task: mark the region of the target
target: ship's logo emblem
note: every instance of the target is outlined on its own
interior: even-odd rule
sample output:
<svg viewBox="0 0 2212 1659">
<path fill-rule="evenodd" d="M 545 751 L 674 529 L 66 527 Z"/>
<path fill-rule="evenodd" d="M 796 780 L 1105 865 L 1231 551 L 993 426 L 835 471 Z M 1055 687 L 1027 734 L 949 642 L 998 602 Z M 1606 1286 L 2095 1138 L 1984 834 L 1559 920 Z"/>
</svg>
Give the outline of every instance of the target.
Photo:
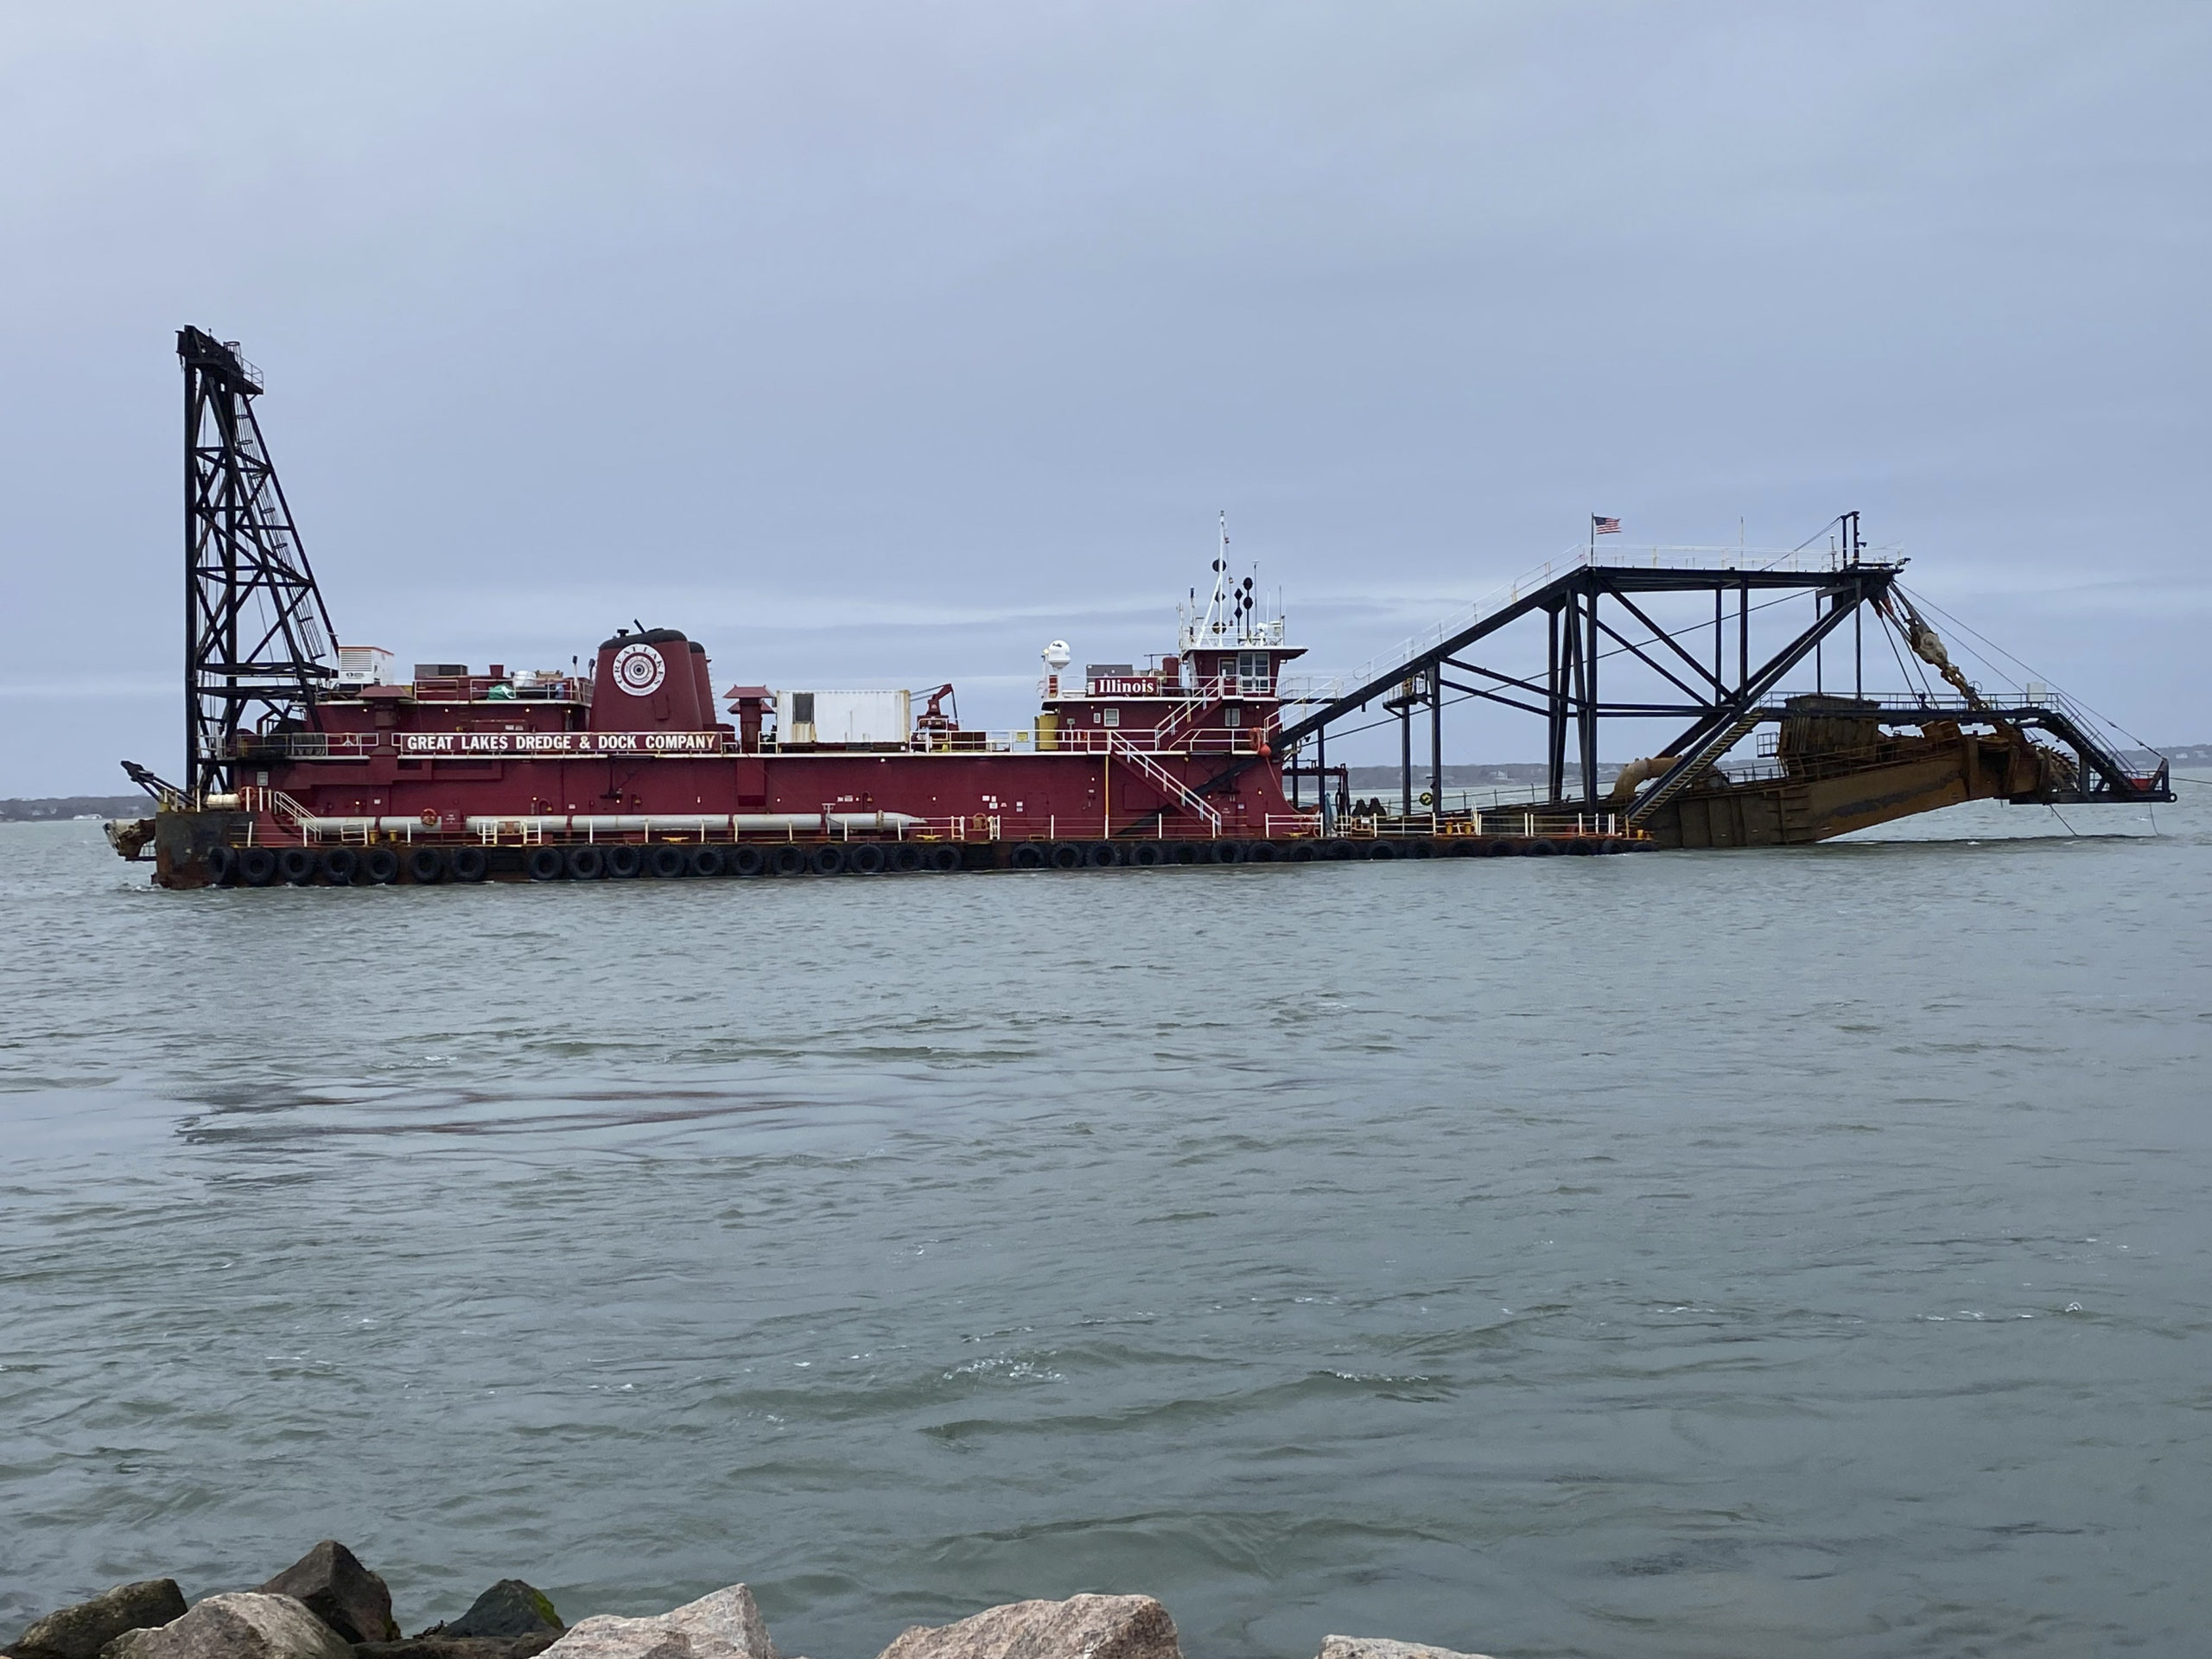
<svg viewBox="0 0 2212 1659">
<path fill-rule="evenodd" d="M 634 696 L 647 696 L 661 688 L 667 672 L 662 654 L 653 645 L 632 643 L 618 652 L 613 661 L 613 677 L 624 690 Z"/>
</svg>

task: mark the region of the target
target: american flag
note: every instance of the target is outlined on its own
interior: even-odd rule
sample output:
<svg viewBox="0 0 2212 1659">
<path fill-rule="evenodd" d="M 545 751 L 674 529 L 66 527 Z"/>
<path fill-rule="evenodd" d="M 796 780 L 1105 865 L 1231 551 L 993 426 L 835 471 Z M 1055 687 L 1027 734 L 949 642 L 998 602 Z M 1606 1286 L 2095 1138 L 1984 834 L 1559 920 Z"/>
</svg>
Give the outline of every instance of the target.
<svg viewBox="0 0 2212 1659">
<path fill-rule="evenodd" d="M 1592 534 L 1621 534 L 1621 523 L 1618 518 L 1609 518 L 1592 515 Z"/>
</svg>

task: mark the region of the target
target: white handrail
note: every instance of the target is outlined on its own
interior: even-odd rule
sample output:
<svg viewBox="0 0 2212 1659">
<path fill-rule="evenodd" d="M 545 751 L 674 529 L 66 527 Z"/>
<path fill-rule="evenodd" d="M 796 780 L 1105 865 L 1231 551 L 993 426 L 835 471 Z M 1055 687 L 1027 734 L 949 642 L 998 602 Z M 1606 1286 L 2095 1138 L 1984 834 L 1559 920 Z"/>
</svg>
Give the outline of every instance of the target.
<svg viewBox="0 0 2212 1659">
<path fill-rule="evenodd" d="M 1186 722 L 1194 724 L 1206 711 L 1224 701 L 1226 695 L 1225 677 L 1218 676 L 1210 682 L 1192 681 L 1190 695 L 1155 727 L 1153 733 L 1154 747 L 1158 748 L 1171 744 Z"/>
<path fill-rule="evenodd" d="M 1135 766 L 1148 780 L 1176 795 L 1189 810 L 1205 819 L 1217 836 L 1224 823 L 1220 813 L 1175 776 L 1144 753 L 1120 739 L 1118 733 L 1108 733 L 1107 755 L 1109 759 L 1118 754 Z"/>
</svg>

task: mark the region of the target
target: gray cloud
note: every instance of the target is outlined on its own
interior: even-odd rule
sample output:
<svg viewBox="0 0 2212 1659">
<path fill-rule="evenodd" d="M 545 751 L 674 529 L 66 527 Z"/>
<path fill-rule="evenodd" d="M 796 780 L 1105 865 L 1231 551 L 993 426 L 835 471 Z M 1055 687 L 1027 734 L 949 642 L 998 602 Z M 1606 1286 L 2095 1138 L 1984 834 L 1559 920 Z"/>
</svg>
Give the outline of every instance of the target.
<svg viewBox="0 0 2212 1659">
<path fill-rule="evenodd" d="M 0 419 L 16 498 L 0 538 L 8 687 L 130 686 L 166 672 L 176 652 L 178 386 L 168 332 L 189 321 L 241 339 L 270 377 L 264 419 L 342 631 L 423 658 L 561 661 L 636 614 L 698 632 L 731 677 L 972 682 L 994 725 L 1017 715 L 1041 639 L 1062 632 L 1099 660 L 1157 648 L 1227 506 L 1238 558 L 1258 557 L 1320 666 L 1347 664 L 1579 539 L 1586 510 L 1622 514 L 1637 540 L 1793 543 L 1846 506 L 1915 556 L 1915 582 L 2057 680 L 2160 739 L 2210 736 L 2196 512 L 2203 474 L 2212 10 L 2198 5 L 1121 4 L 23 8 L 0 47 L 3 324 L 16 390 Z M 173 698 L 119 690 L 76 722 L 65 696 L 0 702 L 0 794 L 108 787 L 115 753 L 174 763 Z"/>
</svg>

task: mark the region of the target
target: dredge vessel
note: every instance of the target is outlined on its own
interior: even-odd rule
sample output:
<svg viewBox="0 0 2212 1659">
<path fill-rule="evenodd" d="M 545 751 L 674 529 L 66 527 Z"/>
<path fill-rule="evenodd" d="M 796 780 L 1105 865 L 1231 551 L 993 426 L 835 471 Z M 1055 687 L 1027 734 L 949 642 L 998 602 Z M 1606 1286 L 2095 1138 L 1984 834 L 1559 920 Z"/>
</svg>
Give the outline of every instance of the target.
<svg viewBox="0 0 2212 1659">
<path fill-rule="evenodd" d="M 1528 582 L 1357 675 L 1326 682 L 1287 671 L 1302 652 L 1218 549 L 1209 592 L 1184 606 L 1173 650 L 1140 662 L 1074 665 L 1063 643 L 1047 646 L 1034 717 L 1008 732 L 963 728 L 950 683 L 923 693 L 715 684 L 703 646 L 674 628 L 622 628 L 563 671 L 418 663 L 403 677 L 386 650 L 339 643 L 257 423 L 261 377 L 232 343 L 191 327 L 177 336 L 186 387 L 186 734 L 181 784 L 124 763 L 156 803 L 152 816 L 108 826 L 118 852 L 153 860 L 161 886 L 415 883 L 856 874 L 1563 853 L 1805 842 L 1960 800 L 2171 800 L 2164 765 L 2140 772 L 2063 699 L 1983 697 L 1897 584 L 1903 560 L 1866 557 L 1853 513 L 1825 554 L 1774 557 L 1707 550 L 1601 560 L 1596 553 Z M 1479 699 L 1547 721 L 1549 779 L 1525 799 L 1446 804 L 1440 759 L 1445 706 Z M 1378 704 L 1402 728 L 1402 799 L 1356 810 L 1325 751 L 1330 728 Z M 1864 694 L 1866 614 L 1951 683 L 1885 699 Z M 1599 730 L 1622 719 L 1691 721 L 1600 791 Z M 1478 644 L 1542 629 L 1546 666 L 1516 675 L 1475 660 Z M 1752 616 L 1809 596 L 1813 619 L 1755 663 Z M 1820 652 L 1851 622 L 1853 693 L 1826 692 Z M 1686 596 L 1712 603 L 1708 664 L 1702 610 L 1663 626 L 1649 613 Z M 1430 787 L 1415 801 L 1412 732 L 1427 713 Z M 1746 737 L 1771 727 L 1770 766 L 1731 760 Z M 1601 698 L 1600 661 L 1642 677 Z M 1816 689 L 1784 694 L 1809 658 Z"/>
</svg>

